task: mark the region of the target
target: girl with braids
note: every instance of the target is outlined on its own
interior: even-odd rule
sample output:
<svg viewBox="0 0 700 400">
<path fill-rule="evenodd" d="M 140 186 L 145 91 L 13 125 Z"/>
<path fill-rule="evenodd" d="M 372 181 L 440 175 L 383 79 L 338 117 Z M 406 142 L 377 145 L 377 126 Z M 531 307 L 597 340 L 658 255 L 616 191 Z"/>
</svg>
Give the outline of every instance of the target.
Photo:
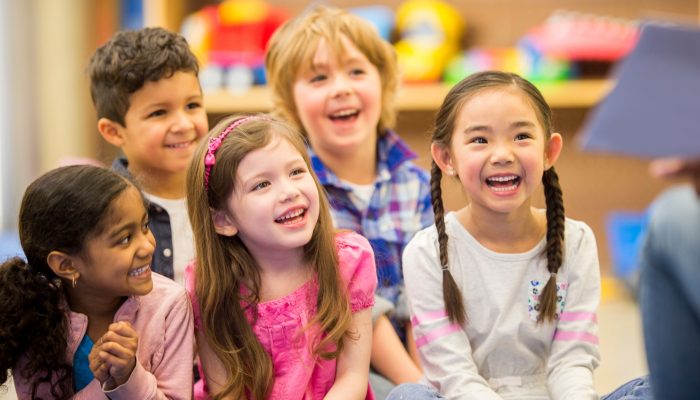
<svg viewBox="0 0 700 400">
<path fill-rule="evenodd" d="M 184 288 L 169 279 L 151 272 L 155 241 L 149 229 L 146 205 L 139 189 L 115 172 L 92 166 L 69 166 L 50 171 L 32 183 L 25 192 L 19 215 L 19 236 L 27 261 L 17 258 L 6 261 L 0 269 L 0 382 L 7 382 L 7 369 L 12 369 L 18 399 L 190 399 L 192 388 L 192 365 L 194 345 L 191 307 Z"/>
<path fill-rule="evenodd" d="M 188 210 L 196 240 L 196 260 L 186 268 L 186 285 L 194 306 L 196 335 L 206 391 L 216 399 L 358 399 L 373 398 L 368 382 L 371 336 L 371 312 L 377 280 L 373 252 L 367 240 L 354 232 L 334 232 L 327 199 L 311 167 L 302 135 L 282 121 L 258 115 L 228 118 L 219 123 L 197 149 L 188 173 Z M 205 396 L 196 388 L 195 397 Z"/>
<path fill-rule="evenodd" d="M 594 235 L 586 224 L 565 217 L 561 189 L 553 166 L 562 150 L 562 136 L 552 131 L 550 110 L 539 91 L 530 83 L 515 74 L 499 72 L 482 72 L 468 77 L 452 88 L 438 111 L 431 146 L 432 162 L 431 181 L 432 201 L 436 224 L 418 233 L 409 244 L 403 256 L 404 274 L 417 347 L 428 382 L 448 399 L 599 399 L 593 388 L 593 371 L 599 363 L 596 311 L 600 296 L 600 276 Z M 460 182 L 470 202 L 457 211 L 445 213 L 441 196 L 441 181 L 443 174 Z M 546 210 L 534 207 L 532 198 L 538 191 L 541 181 L 544 187 Z"/>
</svg>

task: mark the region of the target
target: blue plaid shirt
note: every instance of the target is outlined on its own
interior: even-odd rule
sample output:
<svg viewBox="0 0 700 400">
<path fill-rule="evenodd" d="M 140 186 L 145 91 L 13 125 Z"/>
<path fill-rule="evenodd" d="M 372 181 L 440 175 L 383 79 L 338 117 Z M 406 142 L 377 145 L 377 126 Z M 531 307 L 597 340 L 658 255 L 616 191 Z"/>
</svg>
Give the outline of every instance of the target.
<svg viewBox="0 0 700 400">
<path fill-rule="evenodd" d="M 403 282 L 401 259 L 403 249 L 416 232 L 427 226 L 432 225 L 434 221 L 430 197 L 429 174 L 411 161 L 416 158 L 416 154 L 391 130 L 379 138 L 377 144 L 377 170 L 373 192 L 368 207 L 360 211 L 350 197 L 352 188 L 340 180 L 332 171 L 327 168 L 309 146 L 308 150 L 314 171 L 327 192 L 335 225 L 338 229 L 348 229 L 367 237 L 375 254 L 377 269 L 378 284 L 376 293 L 396 305 Z"/>
</svg>

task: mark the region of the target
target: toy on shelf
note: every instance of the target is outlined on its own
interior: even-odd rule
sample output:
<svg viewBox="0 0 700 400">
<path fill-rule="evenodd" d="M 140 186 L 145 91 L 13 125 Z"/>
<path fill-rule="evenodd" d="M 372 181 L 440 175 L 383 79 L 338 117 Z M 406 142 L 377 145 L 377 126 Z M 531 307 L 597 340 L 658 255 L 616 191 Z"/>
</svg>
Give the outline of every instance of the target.
<svg viewBox="0 0 700 400">
<path fill-rule="evenodd" d="M 205 7 L 185 18 L 181 30 L 199 61 L 201 67 L 200 80 L 204 91 L 224 87 L 233 92 L 243 92 L 252 85 L 265 83 L 264 66 L 265 49 L 268 41 L 273 33 L 289 16 L 285 10 L 271 6 L 261 0 L 224 0 L 220 4 Z"/>
<path fill-rule="evenodd" d="M 427 82 L 439 80 L 448 61 L 458 52 L 464 24 L 459 12 L 450 5 L 439 0 L 410 0 L 401 4 L 397 11 L 396 23 L 400 39 L 395 45 L 404 80 L 408 82 Z"/>
<path fill-rule="evenodd" d="M 455 84 L 465 77 L 473 73 L 485 70 L 498 70 L 516 73 L 529 80 L 537 82 L 548 81 L 561 81 L 571 78 L 574 74 L 571 63 L 565 60 L 546 57 L 535 49 L 522 44 L 516 47 L 498 48 L 473 48 L 453 58 L 447 65 L 443 78 L 446 83 Z"/>
<path fill-rule="evenodd" d="M 348 11 L 362 18 L 372 24 L 377 30 L 379 34 L 384 40 L 389 41 L 391 40 L 391 35 L 394 28 L 395 18 L 394 12 L 390 7 L 382 5 L 372 5 L 370 6 L 363 6 L 350 8 Z"/>
<path fill-rule="evenodd" d="M 532 29 L 524 39 L 529 42 L 542 53 L 550 56 L 573 61 L 617 61 L 629 53 L 636 43 L 639 35 L 638 22 L 603 16 L 564 11 L 559 11 L 552 14 L 545 23 Z"/>
</svg>

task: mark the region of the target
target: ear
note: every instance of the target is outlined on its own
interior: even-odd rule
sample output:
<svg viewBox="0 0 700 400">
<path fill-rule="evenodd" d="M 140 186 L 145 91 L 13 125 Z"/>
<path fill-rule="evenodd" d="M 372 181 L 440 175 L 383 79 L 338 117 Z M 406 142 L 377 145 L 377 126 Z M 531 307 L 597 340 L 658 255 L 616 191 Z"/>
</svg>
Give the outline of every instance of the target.
<svg viewBox="0 0 700 400">
<path fill-rule="evenodd" d="M 227 212 L 223 211 L 210 209 L 211 218 L 216 232 L 221 235 L 231 237 L 237 234 L 238 230 L 233 219 Z"/>
<path fill-rule="evenodd" d="M 435 143 L 431 143 L 430 149 L 432 158 L 444 174 L 450 176 L 455 176 L 455 171 L 452 159 L 450 152 L 448 148 L 442 145 Z"/>
<path fill-rule="evenodd" d="M 47 257 L 47 263 L 53 272 L 59 277 L 69 281 L 79 279 L 80 274 L 76 268 L 74 258 L 75 257 L 59 251 L 51 251 Z"/>
<path fill-rule="evenodd" d="M 117 147 L 122 147 L 124 144 L 124 136 L 122 131 L 123 127 L 118 123 L 111 120 L 107 118 L 100 118 L 97 124 L 98 130 L 103 138 L 109 143 Z"/>
<path fill-rule="evenodd" d="M 547 170 L 553 166 L 561 153 L 563 146 L 563 140 L 562 136 L 558 133 L 552 133 L 545 147 L 545 170 Z"/>
</svg>

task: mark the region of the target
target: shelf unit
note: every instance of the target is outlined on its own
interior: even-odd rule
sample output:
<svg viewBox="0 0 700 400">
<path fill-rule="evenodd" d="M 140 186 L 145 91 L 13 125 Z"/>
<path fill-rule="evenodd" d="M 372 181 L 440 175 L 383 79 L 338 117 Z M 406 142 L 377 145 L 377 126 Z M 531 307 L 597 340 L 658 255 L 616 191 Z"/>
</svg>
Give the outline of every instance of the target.
<svg viewBox="0 0 700 400">
<path fill-rule="evenodd" d="M 613 85 L 611 81 L 603 79 L 590 79 L 536 84 L 552 108 L 588 108 L 596 104 L 606 95 Z M 224 114 L 242 112 L 269 111 L 272 105 L 269 88 L 262 86 L 255 86 L 241 93 L 232 93 L 223 89 L 214 91 L 205 92 L 205 106 L 208 113 L 213 114 Z M 406 84 L 400 90 L 397 97 L 397 107 L 399 111 L 433 111 L 437 110 L 451 86 L 447 84 L 437 83 L 433 84 Z"/>
</svg>

